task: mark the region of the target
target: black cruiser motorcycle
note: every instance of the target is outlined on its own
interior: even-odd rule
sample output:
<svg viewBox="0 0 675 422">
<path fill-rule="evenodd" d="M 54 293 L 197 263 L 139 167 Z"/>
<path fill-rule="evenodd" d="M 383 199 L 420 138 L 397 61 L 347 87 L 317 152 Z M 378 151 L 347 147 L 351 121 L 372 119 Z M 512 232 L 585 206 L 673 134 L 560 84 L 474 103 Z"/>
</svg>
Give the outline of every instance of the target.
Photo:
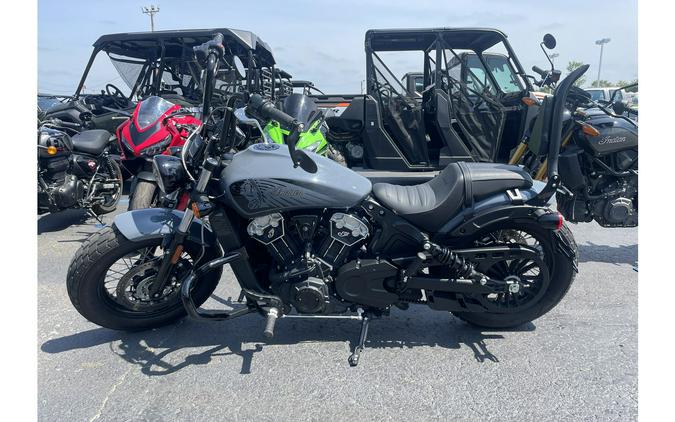
<svg viewBox="0 0 675 422">
<path fill-rule="evenodd" d="M 111 146 L 110 133 L 104 130 L 90 130 L 79 132 L 77 125 L 57 119 L 50 119 L 42 122 L 38 131 L 38 214 L 60 211 L 71 208 L 84 208 L 94 217 L 114 211 L 120 199 L 123 181 L 121 169 L 110 153 Z"/>
<path fill-rule="evenodd" d="M 520 167 L 499 164 L 453 163 L 429 182 L 411 187 L 382 183 L 372 185 L 369 180 L 327 158 L 294 148 L 303 125 L 257 95 L 252 95 L 245 110 L 225 107 L 219 123 L 207 118 L 199 134 L 188 140 L 180 156 L 154 156 L 154 171 L 161 190 L 166 194 L 189 185 L 190 203 L 185 211 L 158 208 L 135 210 L 117 216 L 112 224 L 89 237 L 76 253 L 68 270 L 67 287 L 71 302 L 84 317 L 101 326 L 119 330 L 140 330 L 165 325 L 185 316 L 224 321 L 255 312 L 267 319 L 263 335 L 272 338 L 278 317 L 351 317 L 362 320 L 360 339 L 348 362 L 356 366 L 365 343 L 369 321 L 388 314 L 393 306 L 406 310 L 413 304 L 448 312 L 476 326 L 496 328 L 516 326 L 536 319 L 552 309 L 565 296 L 577 272 L 577 246 L 560 213 L 549 209 L 549 201 L 561 187 L 556 165 L 560 139 L 559 125 L 570 84 L 584 72 L 575 72 L 559 85 L 556 95 L 557 112 L 552 127 L 549 182 L 536 184 Z M 237 124 L 248 121 L 250 115 L 280 122 L 290 133 L 286 145 L 255 144 L 236 154 L 228 153 L 237 134 Z M 215 289 L 225 264 L 230 264 L 242 291 L 243 308 L 232 311 L 205 311 L 198 308 Z M 200 47 L 208 59 L 207 88 L 213 79 L 222 47 L 217 39 Z M 218 112 L 210 109 L 210 90 L 206 90 L 203 110 L 207 117 Z"/>
</svg>

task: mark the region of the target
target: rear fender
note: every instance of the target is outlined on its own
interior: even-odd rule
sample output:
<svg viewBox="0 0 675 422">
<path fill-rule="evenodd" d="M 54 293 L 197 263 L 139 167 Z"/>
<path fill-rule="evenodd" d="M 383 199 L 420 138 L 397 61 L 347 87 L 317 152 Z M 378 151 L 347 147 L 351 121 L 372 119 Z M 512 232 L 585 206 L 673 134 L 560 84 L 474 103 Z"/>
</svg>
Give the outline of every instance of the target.
<svg viewBox="0 0 675 422">
<path fill-rule="evenodd" d="M 179 224 L 184 214 L 183 211 L 161 208 L 150 208 L 135 210 L 120 214 L 115 217 L 112 224 L 126 238 L 131 241 L 143 241 L 148 239 L 159 238 L 171 234 Z M 188 240 L 207 247 L 217 247 L 218 243 L 215 235 L 209 228 L 205 226 L 201 220 L 195 218 L 190 226 L 190 231 L 188 235 Z M 202 243 L 202 231 L 204 240 Z"/>
<path fill-rule="evenodd" d="M 517 203 L 506 193 L 495 195 L 478 202 L 472 207 L 463 210 L 449 221 L 439 230 L 438 235 L 443 238 L 450 237 L 465 236 L 475 233 L 489 225 L 515 219 L 536 221 L 543 216 L 554 212 L 549 208 L 551 201 L 544 205 L 535 205 L 531 203 L 544 187 L 545 183 L 535 180 L 533 187 L 525 190 L 519 190 L 523 200 Z"/>
</svg>

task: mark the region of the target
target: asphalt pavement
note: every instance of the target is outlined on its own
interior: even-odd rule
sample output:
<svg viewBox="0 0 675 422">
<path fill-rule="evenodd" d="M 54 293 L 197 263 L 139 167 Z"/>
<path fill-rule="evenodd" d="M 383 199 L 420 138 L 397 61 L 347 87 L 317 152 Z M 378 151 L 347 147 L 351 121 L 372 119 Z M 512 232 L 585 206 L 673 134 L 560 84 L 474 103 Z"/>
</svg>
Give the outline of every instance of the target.
<svg viewBox="0 0 675 422">
<path fill-rule="evenodd" d="M 591 420 L 637 420 L 637 229 L 603 229 L 594 223 L 571 226 L 580 250 L 579 275 L 565 299 L 547 315 L 514 331 L 477 330 L 448 314 L 417 305 L 371 323 L 368 341 L 358 367 L 350 367 L 346 361 L 359 333 L 359 321 L 281 319 L 277 324 L 274 340 L 266 341 L 262 334 L 265 320 L 254 314 L 227 322 L 204 323 L 187 320 L 155 330 L 138 333 L 115 332 L 89 323 L 74 310 L 66 294 L 65 279 L 70 259 L 83 240 L 101 226 L 78 210 L 38 217 L 38 412 L 40 421 L 179 421 L 392 420 L 516 421 Z M 208 307 L 227 307 L 238 295 L 239 291 L 228 267 Z"/>
</svg>

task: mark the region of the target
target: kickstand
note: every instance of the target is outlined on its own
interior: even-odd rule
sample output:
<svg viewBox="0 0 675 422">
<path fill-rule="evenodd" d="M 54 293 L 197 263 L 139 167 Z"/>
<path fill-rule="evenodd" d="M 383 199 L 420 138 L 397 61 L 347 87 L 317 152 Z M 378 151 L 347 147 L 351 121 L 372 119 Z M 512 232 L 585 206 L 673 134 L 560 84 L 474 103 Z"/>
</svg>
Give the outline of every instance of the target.
<svg viewBox="0 0 675 422">
<path fill-rule="evenodd" d="M 91 208 L 87 208 L 87 210 L 88 214 L 97 220 L 101 226 L 105 226 L 105 224 L 101 219 Z"/>
<path fill-rule="evenodd" d="M 245 297 L 245 293 L 242 289 L 240 293 L 240 294 L 237 300 L 238 303 L 242 303 Z"/>
<path fill-rule="evenodd" d="M 363 351 L 365 346 L 365 342 L 367 337 L 368 329 L 370 318 L 369 314 L 365 313 L 363 314 L 359 342 L 350 356 L 348 360 L 349 364 L 353 367 L 358 365 L 360 355 Z"/>
</svg>

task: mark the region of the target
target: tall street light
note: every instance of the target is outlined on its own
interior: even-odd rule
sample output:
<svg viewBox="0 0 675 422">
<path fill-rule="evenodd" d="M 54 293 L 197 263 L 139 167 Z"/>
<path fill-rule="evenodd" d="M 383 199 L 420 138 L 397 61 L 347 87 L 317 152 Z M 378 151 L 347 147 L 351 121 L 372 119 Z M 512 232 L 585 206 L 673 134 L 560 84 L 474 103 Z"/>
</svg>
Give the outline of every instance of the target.
<svg viewBox="0 0 675 422">
<path fill-rule="evenodd" d="M 598 70 L 598 74 L 596 82 L 596 87 L 599 87 L 599 83 L 600 79 L 602 62 L 602 57 L 603 53 L 604 45 L 605 44 L 609 43 L 611 41 L 610 38 L 604 38 L 602 39 L 594 41 L 596 45 L 600 45 L 601 48 L 600 53 L 599 65 Z"/>
<path fill-rule="evenodd" d="M 150 16 L 151 24 L 151 31 L 155 32 L 154 31 L 154 15 L 160 11 L 159 7 L 154 5 L 152 5 L 148 7 L 147 6 L 142 8 L 142 13 L 147 14 Z"/>
</svg>

